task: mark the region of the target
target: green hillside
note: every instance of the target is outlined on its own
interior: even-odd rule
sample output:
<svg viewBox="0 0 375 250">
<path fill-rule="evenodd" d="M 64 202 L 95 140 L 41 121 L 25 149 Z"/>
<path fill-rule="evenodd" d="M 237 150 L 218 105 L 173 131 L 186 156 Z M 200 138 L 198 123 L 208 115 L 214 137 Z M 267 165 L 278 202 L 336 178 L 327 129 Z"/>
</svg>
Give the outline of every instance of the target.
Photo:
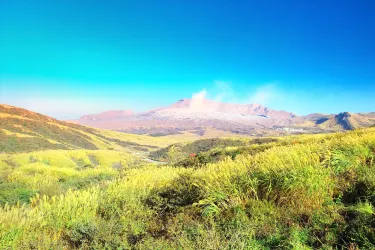
<svg viewBox="0 0 375 250">
<path fill-rule="evenodd" d="M 101 150 L 49 150 L 47 151 L 38 151 L 30 153 L 6 154 L 0 155 L 0 205 L 8 204 L 14 205 L 18 202 L 29 204 L 31 196 L 40 195 L 49 197 L 66 193 L 69 189 L 74 190 L 84 189 L 99 184 L 103 185 L 105 183 L 121 176 L 125 169 L 133 168 L 139 166 L 141 162 L 139 159 L 127 153 L 115 151 Z"/>
<path fill-rule="evenodd" d="M 197 140 L 192 142 L 176 143 L 164 148 L 159 149 L 154 151 L 150 153 L 150 157 L 156 160 L 169 162 L 170 163 L 177 163 L 188 158 L 193 158 L 191 157 L 198 158 L 204 155 L 208 155 L 215 152 L 221 151 L 226 152 L 228 148 L 239 150 L 251 146 L 255 146 L 267 144 L 272 145 L 279 140 L 275 138 L 258 138 L 254 139 L 246 138 L 210 138 L 206 139 Z M 211 163 L 211 160 L 207 161 Z"/>
<path fill-rule="evenodd" d="M 184 152 L 182 160 L 191 152 L 196 153 L 192 158 L 205 154 L 211 155 L 216 151 L 224 152 L 221 159 L 212 158 L 197 165 L 182 166 L 177 163 L 172 166 L 147 165 L 134 160 L 132 156 L 118 151 L 80 150 L 63 150 L 1 155 L 1 178 L 10 193 L 1 196 L 2 202 L 9 202 L 0 208 L 0 249 L 375 249 L 375 127 L 348 132 L 325 135 L 304 135 L 278 138 L 260 143 L 251 140 L 217 141 L 181 144 Z M 160 151 L 158 156 L 169 151 L 171 147 Z M 227 152 L 236 152 L 235 158 Z M 21 204 L 15 204 L 17 196 Z"/>
</svg>

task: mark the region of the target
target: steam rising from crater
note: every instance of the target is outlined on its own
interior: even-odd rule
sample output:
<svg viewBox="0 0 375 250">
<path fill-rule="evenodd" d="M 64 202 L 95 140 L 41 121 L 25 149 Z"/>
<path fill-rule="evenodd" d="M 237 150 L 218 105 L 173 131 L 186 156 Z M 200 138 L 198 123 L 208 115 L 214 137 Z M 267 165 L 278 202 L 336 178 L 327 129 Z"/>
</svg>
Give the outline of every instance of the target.
<svg viewBox="0 0 375 250">
<path fill-rule="evenodd" d="M 190 104 L 189 109 L 193 111 L 199 111 L 203 109 L 204 107 L 204 102 L 206 99 L 207 92 L 204 88 L 203 90 L 197 93 L 194 93 L 192 96 Z"/>
<path fill-rule="evenodd" d="M 189 110 L 194 112 L 205 111 L 214 111 L 220 108 L 220 104 L 226 101 L 229 103 L 236 103 L 244 105 L 253 104 L 257 106 L 264 105 L 268 105 L 276 102 L 280 102 L 284 97 L 284 93 L 276 88 L 276 82 L 274 82 L 262 85 L 255 89 L 251 92 L 247 92 L 243 90 L 235 91 L 231 86 L 231 82 L 219 81 L 215 81 L 216 90 L 214 95 L 210 91 L 210 96 L 213 101 L 209 101 L 206 97 L 208 96 L 208 92 L 204 89 L 199 92 L 193 94 L 189 106 Z"/>
</svg>

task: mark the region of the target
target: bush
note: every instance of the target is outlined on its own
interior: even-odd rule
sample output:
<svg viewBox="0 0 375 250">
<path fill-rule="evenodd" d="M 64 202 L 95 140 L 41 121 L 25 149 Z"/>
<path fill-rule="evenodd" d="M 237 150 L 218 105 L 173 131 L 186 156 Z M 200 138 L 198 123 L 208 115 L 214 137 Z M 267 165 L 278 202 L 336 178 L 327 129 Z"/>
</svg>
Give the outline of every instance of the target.
<svg viewBox="0 0 375 250">
<path fill-rule="evenodd" d="M 343 246 L 349 247 L 351 245 L 357 246 L 361 249 L 375 249 L 375 211 L 373 207 L 370 203 L 359 203 L 355 206 L 344 209 L 341 213 L 345 222 L 338 233 L 338 245 L 342 247 Z"/>
<path fill-rule="evenodd" d="M 78 221 L 69 226 L 69 227 L 66 232 L 64 237 L 65 239 L 72 247 L 77 248 L 84 246 L 82 245 L 87 245 L 92 242 L 96 235 L 98 230 L 96 226 L 96 225 L 91 222 L 86 222 Z"/>
<path fill-rule="evenodd" d="M 4 205 L 7 203 L 10 205 L 14 205 L 18 203 L 18 202 L 23 203 L 29 203 L 31 198 L 37 193 L 35 190 L 31 190 L 20 184 L 14 183 L 0 183 L 0 205 Z"/>
<path fill-rule="evenodd" d="M 182 174 L 174 180 L 173 180 L 171 184 L 165 187 L 158 189 L 152 190 L 150 194 L 145 201 L 145 204 L 155 210 L 160 214 L 163 214 L 173 212 L 178 212 L 183 207 L 190 206 L 199 201 L 202 197 L 202 190 L 195 184 L 196 180 L 191 173 L 186 173 Z"/>
</svg>

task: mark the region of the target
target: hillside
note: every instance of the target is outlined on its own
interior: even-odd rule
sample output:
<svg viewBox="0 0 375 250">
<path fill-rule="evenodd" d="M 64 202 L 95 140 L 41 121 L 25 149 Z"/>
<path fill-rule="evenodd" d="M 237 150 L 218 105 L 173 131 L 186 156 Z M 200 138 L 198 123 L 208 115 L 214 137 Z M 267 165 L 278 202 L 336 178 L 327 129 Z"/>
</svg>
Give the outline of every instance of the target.
<svg viewBox="0 0 375 250">
<path fill-rule="evenodd" d="M 169 135 L 137 135 L 98 129 L 61 121 L 23 109 L 1 104 L 0 115 L 1 140 L 0 169 L 0 249 L 299 249 L 375 249 L 375 128 L 358 129 L 342 132 L 363 125 L 372 114 L 363 115 L 346 113 L 328 116 L 315 114 L 300 123 L 313 122 L 309 126 L 324 126 L 340 132 L 325 134 L 309 134 L 256 138 L 235 136 L 212 129 L 203 132 L 215 137 L 219 134 L 223 138 L 203 138 L 202 130 L 198 128 Z"/>
<path fill-rule="evenodd" d="M 103 185 L 107 182 L 121 176 L 124 170 L 136 167 L 141 164 L 141 160 L 133 155 L 125 152 L 112 151 L 108 150 L 46 150 L 27 153 L 0 154 L 0 207 L 6 204 L 13 205 L 19 202 L 28 204 L 31 198 L 37 194 L 43 196 L 49 197 L 66 193 L 69 190 L 78 190 L 87 188 L 98 184 Z"/>
<path fill-rule="evenodd" d="M 0 105 L 0 153 L 15 152 L 28 152 L 37 150 L 58 149 L 88 149 L 92 150 L 101 149 L 121 150 L 128 149 L 133 149 L 141 151 L 146 151 L 155 149 L 161 146 L 166 146 L 169 144 L 168 140 L 163 140 L 159 138 L 136 135 L 132 135 L 110 131 L 104 131 L 72 123 L 57 120 L 47 116 L 29 111 L 28 110 L 7 105 Z"/>
<path fill-rule="evenodd" d="M 193 158 L 207 156 L 208 161 L 195 164 L 176 164 L 172 166 L 138 165 L 127 154 L 105 150 L 63 150 L 0 155 L 0 159 L 7 161 L 7 167 L 1 166 L 0 217 L 0 249 L 7 249 L 260 249 L 375 249 L 375 127 L 346 132 L 312 135 L 300 135 L 256 141 L 248 139 L 207 140 L 175 145 L 180 153 L 198 152 Z M 220 159 L 213 157 L 215 152 L 229 153 Z M 22 206 L 16 205 L 17 201 L 23 202 Z M 169 152 L 169 147 L 160 154 Z"/>
<path fill-rule="evenodd" d="M 275 138 L 259 138 L 255 139 L 247 138 L 212 138 L 210 139 L 203 139 L 191 142 L 179 143 L 173 144 L 165 148 L 159 149 L 150 153 L 150 157 L 156 160 L 170 162 L 168 163 L 179 165 L 182 160 L 191 159 L 195 161 L 198 159 L 201 159 L 201 156 L 210 151 L 215 151 L 214 156 L 222 159 L 226 157 L 219 157 L 219 152 L 216 150 L 224 150 L 228 148 L 243 148 L 255 145 L 261 145 L 265 144 L 276 145 L 273 143 L 279 140 Z M 206 162 L 213 162 L 206 158 Z"/>
</svg>

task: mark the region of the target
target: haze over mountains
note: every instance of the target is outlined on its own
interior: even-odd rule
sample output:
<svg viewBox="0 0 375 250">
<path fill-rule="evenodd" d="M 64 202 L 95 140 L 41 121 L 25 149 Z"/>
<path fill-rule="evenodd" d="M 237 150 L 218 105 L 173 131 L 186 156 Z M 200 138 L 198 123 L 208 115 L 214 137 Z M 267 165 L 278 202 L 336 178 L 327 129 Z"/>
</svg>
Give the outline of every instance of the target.
<svg viewBox="0 0 375 250">
<path fill-rule="evenodd" d="M 305 116 L 298 116 L 291 112 L 279 110 L 273 110 L 259 104 L 240 104 L 226 103 L 209 100 L 205 98 L 193 98 L 191 99 L 182 99 L 169 106 L 162 108 L 157 108 L 146 112 L 138 113 L 134 113 L 128 110 L 113 110 L 100 113 L 83 116 L 75 122 L 80 124 L 105 129 L 118 130 L 131 133 L 148 134 L 165 134 L 178 133 L 178 131 L 197 129 L 203 131 L 210 128 L 234 133 L 259 135 L 266 134 L 278 134 L 294 132 L 297 133 L 306 132 L 306 133 L 327 131 L 348 130 L 360 127 L 370 126 L 375 124 L 375 113 L 359 114 L 355 114 L 344 112 L 337 115 L 313 114 Z"/>
</svg>

